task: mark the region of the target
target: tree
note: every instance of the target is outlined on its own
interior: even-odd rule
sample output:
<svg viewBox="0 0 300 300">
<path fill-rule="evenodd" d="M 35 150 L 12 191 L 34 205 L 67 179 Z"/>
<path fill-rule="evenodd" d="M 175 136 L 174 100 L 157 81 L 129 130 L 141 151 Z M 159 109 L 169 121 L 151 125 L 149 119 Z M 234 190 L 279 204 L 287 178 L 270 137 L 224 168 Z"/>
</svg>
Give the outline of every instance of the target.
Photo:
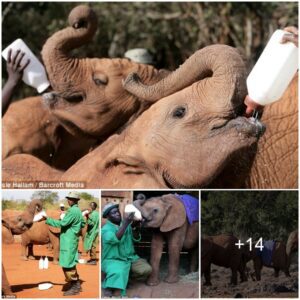
<svg viewBox="0 0 300 300">
<path fill-rule="evenodd" d="M 36 191 L 32 193 L 31 200 L 35 199 L 39 199 L 43 201 L 43 205 L 52 205 L 59 200 L 59 197 L 57 192 L 45 191 Z"/>
</svg>

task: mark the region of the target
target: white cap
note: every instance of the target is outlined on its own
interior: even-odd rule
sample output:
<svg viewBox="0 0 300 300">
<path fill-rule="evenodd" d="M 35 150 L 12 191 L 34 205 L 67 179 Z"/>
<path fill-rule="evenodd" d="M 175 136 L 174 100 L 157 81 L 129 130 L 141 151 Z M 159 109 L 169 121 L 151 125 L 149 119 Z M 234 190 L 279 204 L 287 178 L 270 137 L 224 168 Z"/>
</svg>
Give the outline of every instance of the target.
<svg viewBox="0 0 300 300">
<path fill-rule="evenodd" d="M 62 203 L 61 202 L 60 207 L 64 207 L 66 206 Z"/>
<path fill-rule="evenodd" d="M 124 57 L 128 58 L 133 61 L 138 63 L 149 64 L 154 64 L 153 56 L 150 53 L 147 49 L 141 48 L 134 48 L 136 49 L 131 49 L 125 52 Z"/>
</svg>

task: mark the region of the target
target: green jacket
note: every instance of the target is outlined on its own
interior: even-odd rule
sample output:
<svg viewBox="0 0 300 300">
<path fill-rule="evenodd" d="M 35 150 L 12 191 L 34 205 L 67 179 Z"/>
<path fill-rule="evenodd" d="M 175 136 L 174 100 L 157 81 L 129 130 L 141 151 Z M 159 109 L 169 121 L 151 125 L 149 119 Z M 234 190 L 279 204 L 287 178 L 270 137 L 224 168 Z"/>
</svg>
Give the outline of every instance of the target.
<svg viewBox="0 0 300 300">
<path fill-rule="evenodd" d="M 131 225 L 128 226 L 120 241 L 116 236 L 116 234 L 120 227 L 114 224 L 107 220 L 106 224 L 102 227 L 101 231 L 102 251 L 102 262 L 108 259 L 113 259 L 126 261 L 133 262 L 140 258 L 135 253 L 133 241 L 139 242 L 141 238 L 137 239 L 137 240 L 133 237 Z"/>
<path fill-rule="evenodd" d="M 97 237 L 99 233 L 99 212 L 95 210 L 88 216 L 87 223 L 88 225 L 86 234 L 84 238 L 84 247 L 85 251 L 91 250 L 93 242 Z"/>
<path fill-rule="evenodd" d="M 61 267 L 67 268 L 71 268 L 75 266 L 78 261 L 78 247 L 80 230 L 85 226 L 85 222 L 83 218 L 80 210 L 77 204 L 76 204 L 69 208 L 63 220 L 57 220 L 48 217 L 46 223 L 48 225 L 61 228 L 60 241 L 60 246 L 59 263 Z"/>
<path fill-rule="evenodd" d="M 126 288 L 128 281 L 131 263 L 139 259 L 139 256 L 135 254 L 134 246 L 132 241 L 140 241 L 141 237 L 137 240 L 133 238 L 132 230 L 131 225 L 128 226 L 124 234 L 120 240 L 116 237 L 116 233 L 120 227 L 114 224 L 109 221 L 108 220 L 101 230 L 101 236 L 102 248 L 101 257 L 102 255 L 101 264 L 102 270 L 106 275 L 105 279 L 102 284 L 102 288 L 112 288 L 121 289 L 121 294 L 124 295 L 126 294 Z"/>
</svg>

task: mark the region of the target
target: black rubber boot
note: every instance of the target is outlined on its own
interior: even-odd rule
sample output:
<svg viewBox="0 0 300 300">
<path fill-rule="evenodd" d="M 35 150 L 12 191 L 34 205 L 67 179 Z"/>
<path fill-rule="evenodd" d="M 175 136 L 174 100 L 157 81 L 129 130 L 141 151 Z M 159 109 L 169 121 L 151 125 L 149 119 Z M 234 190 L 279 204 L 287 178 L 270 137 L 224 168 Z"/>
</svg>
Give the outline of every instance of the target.
<svg viewBox="0 0 300 300">
<path fill-rule="evenodd" d="M 71 282 L 68 282 L 64 284 L 62 288 L 63 293 L 64 292 L 70 289 L 72 284 Z"/>
<path fill-rule="evenodd" d="M 80 293 L 80 289 L 78 287 L 76 283 L 78 282 L 76 281 L 72 282 L 71 283 L 71 284 L 68 290 L 66 290 L 63 294 L 63 296 L 67 296 L 76 295 Z"/>
<path fill-rule="evenodd" d="M 77 289 L 80 291 L 78 292 L 82 292 L 82 289 L 80 280 L 77 280 L 75 283 L 76 290 Z"/>
</svg>

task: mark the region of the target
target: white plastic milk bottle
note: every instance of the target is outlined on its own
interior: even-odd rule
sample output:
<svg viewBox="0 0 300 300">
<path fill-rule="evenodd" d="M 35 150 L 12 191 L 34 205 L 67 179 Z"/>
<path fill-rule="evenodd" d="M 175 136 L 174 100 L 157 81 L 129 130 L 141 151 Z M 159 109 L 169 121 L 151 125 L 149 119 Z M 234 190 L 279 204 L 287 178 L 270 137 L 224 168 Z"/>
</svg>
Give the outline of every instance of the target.
<svg viewBox="0 0 300 300">
<path fill-rule="evenodd" d="M 49 264 L 48 259 L 48 257 L 46 256 L 43 262 L 43 269 L 48 269 Z"/>
<path fill-rule="evenodd" d="M 8 52 L 11 48 L 14 54 L 18 49 L 25 53 L 24 57 L 23 57 L 21 65 L 24 65 L 27 61 L 27 59 L 30 59 L 30 63 L 24 70 L 22 79 L 26 84 L 36 88 L 39 93 L 41 93 L 48 88 L 50 84 L 47 78 L 46 72 L 44 67 L 24 42 L 22 39 L 17 39 L 4 50 L 3 49 L 2 55 L 6 61 L 8 57 Z"/>
<path fill-rule="evenodd" d="M 39 264 L 39 268 L 40 270 L 43 269 L 43 259 L 44 258 L 40 257 Z"/>
<path fill-rule="evenodd" d="M 247 82 L 248 95 L 245 100 L 245 104 L 247 105 L 247 109 L 246 114 L 261 107 L 274 102 L 280 99 L 297 71 L 298 67 L 298 48 L 291 42 L 289 42 L 282 44 L 281 41 L 284 34 L 288 34 L 290 33 L 282 30 L 276 30 L 271 37 L 264 50 L 248 77 Z"/>
</svg>

